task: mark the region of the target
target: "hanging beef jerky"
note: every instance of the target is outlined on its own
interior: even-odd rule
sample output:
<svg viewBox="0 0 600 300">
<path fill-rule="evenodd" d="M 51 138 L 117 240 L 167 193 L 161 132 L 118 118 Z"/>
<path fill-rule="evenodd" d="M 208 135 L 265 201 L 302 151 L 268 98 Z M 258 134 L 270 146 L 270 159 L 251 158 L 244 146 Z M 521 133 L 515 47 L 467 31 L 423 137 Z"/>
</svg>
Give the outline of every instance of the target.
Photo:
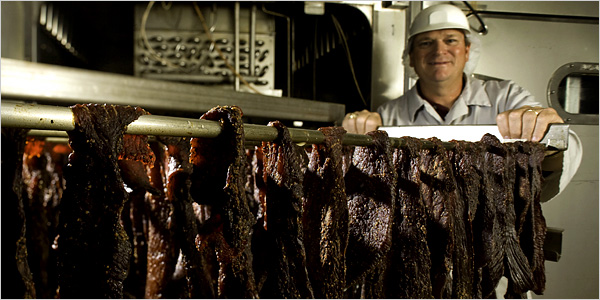
<svg viewBox="0 0 600 300">
<path fill-rule="evenodd" d="M 70 147 L 66 144 L 49 142 L 39 138 L 28 137 L 23 158 L 23 182 L 27 188 L 24 197 L 27 222 L 27 239 L 28 259 L 34 279 L 36 290 L 36 296 L 40 298 L 55 298 L 57 287 L 56 260 L 56 252 L 51 247 L 56 235 L 56 228 L 58 224 L 58 207 L 64 188 L 64 180 L 62 170 L 66 164 L 68 155 L 71 151 Z"/>
<path fill-rule="evenodd" d="M 268 266 L 271 259 L 269 251 L 276 246 L 269 237 L 266 231 L 267 222 L 266 199 L 266 187 L 263 175 L 263 163 L 264 155 L 262 146 L 255 147 L 252 162 L 252 168 L 254 189 L 253 198 L 257 205 L 256 217 L 257 221 L 253 227 L 252 241 L 253 267 L 257 291 L 260 293 L 268 275 Z"/>
<path fill-rule="evenodd" d="M 452 280 L 451 273 L 453 261 L 454 245 L 454 226 L 455 218 L 454 214 L 457 198 L 456 185 L 446 151 L 440 141 L 434 137 L 428 140 L 433 143 L 433 147 L 421 149 L 420 155 L 421 159 L 419 168 L 421 172 L 421 186 L 420 190 L 425 204 L 428 210 L 427 240 L 431 255 L 431 269 L 432 291 L 434 298 L 452 298 Z"/>
<path fill-rule="evenodd" d="M 160 194 L 146 194 L 145 203 L 146 201 L 147 227 L 147 248 L 146 257 L 147 269 L 145 290 L 144 292 L 145 298 L 157 299 L 162 298 L 174 298 L 180 295 L 169 291 L 172 276 L 175 271 L 175 267 L 179 253 L 179 245 L 175 239 L 175 233 L 172 224 L 173 204 L 169 200 L 169 193 L 162 193 Z M 169 157 L 162 144 L 156 142 L 149 144 L 156 157 L 155 163 L 150 167 L 149 173 L 149 181 L 152 187 L 157 190 L 164 190 L 167 183 L 166 173 L 169 165 Z M 189 140 L 185 149 L 189 149 Z"/>
<path fill-rule="evenodd" d="M 145 294 L 145 288 L 147 269 L 147 249 L 146 232 L 144 232 L 144 224 L 146 216 L 145 202 L 146 192 L 147 191 L 153 194 L 162 194 L 161 190 L 153 187 L 150 182 L 147 172 L 147 166 L 155 164 L 156 158 L 155 153 L 148 147 L 148 137 L 144 135 L 137 135 L 125 134 L 123 137 L 123 150 L 119 156 L 118 164 L 121 169 L 122 178 L 127 188 L 129 195 L 129 200 L 124 205 L 122 216 L 122 223 L 132 245 L 132 254 L 130 262 L 129 274 L 124 283 L 124 296 L 130 298 L 143 298 Z"/>
<path fill-rule="evenodd" d="M 505 148 L 498 140 L 495 136 L 485 134 L 482 138 L 481 142 L 484 155 L 482 162 L 482 189 L 480 195 L 480 205 L 477 209 L 474 225 L 475 240 L 474 241 L 476 270 L 481 269 L 481 290 L 483 299 L 494 295 L 496 286 L 504 273 L 503 264 L 504 253 L 502 246 L 503 242 L 497 209 L 497 202 L 501 202 L 503 197 L 504 188 L 501 183 L 503 179 L 493 171 L 497 169 L 502 177 L 501 171 L 504 164 L 503 158 L 506 154 Z"/>
<path fill-rule="evenodd" d="M 65 170 L 67 185 L 61 201 L 60 230 L 57 242 L 59 257 L 59 274 L 60 298 L 118 298 L 123 296 L 123 281 L 127 277 L 131 252 L 131 245 L 125 232 L 120 223 L 122 209 L 127 197 L 117 160 L 123 148 L 123 134 L 127 125 L 146 112 L 142 108 L 90 104 L 72 106 L 75 122 L 75 129 L 68 132 L 73 153 L 69 156 L 69 164 Z"/>
<path fill-rule="evenodd" d="M 505 144 L 506 154 L 504 157 L 504 165 L 503 169 L 493 169 L 498 178 L 501 178 L 503 199 L 495 198 L 501 202 L 496 202 L 499 222 L 502 230 L 501 235 L 504 240 L 502 246 L 504 250 L 504 263 L 505 275 L 508 279 L 509 292 L 516 296 L 524 293 L 533 287 L 533 282 L 531 270 L 527 259 L 520 246 L 515 227 L 516 219 L 514 206 L 515 170 L 515 161 L 514 157 L 515 147 L 515 143 L 510 144 Z"/>
<path fill-rule="evenodd" d="M 397 201 L 394 212 L 394 225 L 392 231 L 392 247 L 390 251 L 390 261 L 385 280 L 385 298 L 418 299 L 432 298 L 431 271 L 431 263 L 430 252 L 427 242 L 427 231 L 426 208 L 421 197 L 420 188 L 421 183 L 419 166 L 420 162 L 419 154 L 421 143 L 419 139 L 408 137 L 402 137 L 407 143 L 400 148 L 395 149 L 393 159 L 398 176 L 397 187 L 398 192 Z"/>
<path fill-rule="evenodd" d="M 545 273 L 543 247 L 546 231 L 546 227 L 545 220 L 542 213 L 540 201 L 542 180 L 543 180 L 541 167 L 544 157 L 544 146 L 538 143 L 526 142 L 517 142 L 518 150 L 516 155 L 517 165 L 517 177 L 515 189 L 515 210 L 517 213 L 517 231 L 519 238 L 521 247 L 527 258 L 533 274 L 533 285 L 532 290 L 537 294 L 542 294 L 545 286 Z"/>
<path fill-rule="evenodd" d="M 190 138 L 158 136 L 158 140 L 166 145 L 166 151 L 156 148 L 156 152 L 162 152 L 164 161 L 160 165 L 151 170 L 153 185 L 160 186 L 159 177 L 163 180 L 163 185 L 166 191 L 166 197 L 153 197 L 149 199 L 151 215 L 149 238 L 149 282 L 152 275 L 150 268 L 156 271 L 157 277 L 152 278 L 153 283 L 146 290 L 146 297 L 183 298 L 214 298 L 216 294 L 214 281 L 206 254 L 197 250 L 196 240 L 200 230 L 191 195 L 191 175 L 193 171 L 193 166 L 190 162 Z M 177 266 L 181 267 L 177 273 Z"/>
<path fill-rule="evenodd" d="M 479 143 L 473 143 L 461 141 L 454 141 L 454 150 L 449 152 L 453 166 L 457 188 L 458 196 L 455 208 L 455 241 L 453 265 L 453 298 L 474 298 L 481 294 L 479 280 L 479 274 L 475 272 L 474 251 L 473 222 L 479 200 L 479 196 L 481 181 L 481 176 L 479 168 L 481 164 L 482 151 Z"/>
<path fill-rule="evenodd" d="M 314 298 L 306 267 L 306 258 L 303 240 L 302 217 L 303 175 L 300 169 L 300 159 L 286 127 L 277 120 L 268 124 L 278 130 L 278 136 L 273 142 L 263 142 L 263 180 L 265 184 L 266 214 L 265 225 L 267 236 L 269 258 L 267 269 L 267 277 L 260 294 L 261 298 Z"/>
<path fill-rule="evenodd" d="M 384 292 L 384 283 L 385 275 L 387 268 L 387 260 L 382 258 L 376 266 L 369 271 L 367 273 L 363 278 L 361 286 L 360 299 L 381 299 L 385 297 Z"/>
<path fill-rule="evenodd" d="M 315 297 L 331 299 L 342 298 L 345 287 L 346 265 L 345 253 L 348 240 L 348 211 L 342 166 L 342 138 L 346 131 L 341 127 L 325 127 L 319 129 L 325 136 L 324 144 L 318 145 L 313 145 L 308 166 L 304 176 L 303 222 L 304 238 L 309 276 L 313 289 Z"/>
<path fill-rule="evenodd" d="M 5 288 L 2 294 L 2 298 L 36 298 L 36 293 L 33 278 L 27 259 L 26 236 L 26 220 L 24 211 L 23 188 L 22 181 L 23 157 L 26 135 L 29 130 L 23 129 L 2 127 L 2 149 L 1 153 L 2 183 L 2 238 L 4 242 L 2 261 L 4 265 L 2 269 L 2 284 Z"/>
<path fill-rule="evenodd" d="M 392 164 L 392 158 L 389 139 L 385 131 L 374 131 L 366 134 L 373 138 L 373 145 L 362 147 L 355 147 L 352 159 L 352 164 L 345 175 L 345 182 L 349 213 L 349 238 L 346 255 L 347 267 L 346 283 L 348 287 L 360 282 L 367 273 L 378 265 L 380 261 L 384 259 L 392 244 L 391 240 L 394 205 L 396 194 L 396 185 L 397 174 Z"/>
<path fill-rule="evenodd" d="M 46 144 L 44 140 L 39 138 L 28 137 L 26 142 L 25 151 L 23 158 L 23 182 L 26 188 L 26 193 L 24 193 L 24 209 L 27 221 L 26 224 L 26 233 L 29 265 L 34 279 L 36 290 L 36 296 L 40 298 L 49 298 L 54 297 L 49 286 L 48 268 L 49 266 L 50 246 L 54 238 L 50 234 L 50 222 L 45 198 L 50 198 L 53 191 L 51 167 L 51 158 L 49 154 L 46 150 Z"/>
<path fill-rule="evenodd" d="M 215 138 L 192 138 L 190 160 L 194 167 L 192 177 L 192 196 L 199 204 L 211 206 L 211 218 L 219 219 L 222 226 L 222 231 L 215 232 L 216 250 L 217 258 L 220 264 L 218 290 L 217 296 L 225 298 L 257 298 L 257 294 L 252 267 L 251 238 L 252 230 L 255 220 L 248 206 L 244 186 L 246 163 L 242 117 L 242 111 L 236 106 L 230 107 L 215 107 L 200 118 L 219 122 L 223 128 L 221 134 Z M 196 242 L 201 245 L 209 240 L 203 237 L 198 237 Z"/>
</svg>

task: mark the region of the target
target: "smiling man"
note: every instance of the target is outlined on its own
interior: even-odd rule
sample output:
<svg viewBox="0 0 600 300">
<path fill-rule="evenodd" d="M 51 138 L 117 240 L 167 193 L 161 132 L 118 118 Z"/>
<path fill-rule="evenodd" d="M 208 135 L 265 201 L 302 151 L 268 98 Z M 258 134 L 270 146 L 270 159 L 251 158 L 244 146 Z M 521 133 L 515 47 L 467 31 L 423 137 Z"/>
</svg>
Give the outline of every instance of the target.
<svg viewBox="0 0 600 300">
<path fill-rule="evenodd" d="M 417 15 L 410 28 L 408 44 L 403 54 L 403 59 L 409 76 L 418 78 L 417 83 L 406 93 L 397 99 L 389 101 L 378 108 L 377 112 L 362 111 L 346 114 L 342 125 L 350 133 L 365 133 L 376 129 L 380 126 L 416 125 L 497 124 L 500 132 L 504 138 L 523 139 L 540 141 L 550 123 L 565 123 L 554 109 L 543 107 L 529 92 L 510 80 L 500 81 L 483 81 L 470 76 L 476 66 L 479 42 L 471 33 L 467 18 L 458 7 L 448 4 L 439 4 L 427 8 Z"/>
</svg>

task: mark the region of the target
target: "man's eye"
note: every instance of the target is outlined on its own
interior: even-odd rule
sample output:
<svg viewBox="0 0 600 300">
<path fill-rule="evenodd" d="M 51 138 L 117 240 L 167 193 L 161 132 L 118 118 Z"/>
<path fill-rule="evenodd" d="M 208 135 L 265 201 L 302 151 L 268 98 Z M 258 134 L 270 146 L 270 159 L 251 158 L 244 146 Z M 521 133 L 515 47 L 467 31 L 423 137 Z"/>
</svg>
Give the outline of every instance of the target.
<svg viewBox="0 0 600 300">
<path fill-rule="evenodd" d="M 422 41 L 418 43 L 418 46 L 422 48 L 425 47 L 429 47 L 427 46 L 431 45 L 432 42 L 430 41 Z"/>
<path fill-rule="evenodd" d="M 456 39 L 447 39 L 446 42 L 448 44 L 454 44 L 458 43 L 458 40 Z"/>
</svg>

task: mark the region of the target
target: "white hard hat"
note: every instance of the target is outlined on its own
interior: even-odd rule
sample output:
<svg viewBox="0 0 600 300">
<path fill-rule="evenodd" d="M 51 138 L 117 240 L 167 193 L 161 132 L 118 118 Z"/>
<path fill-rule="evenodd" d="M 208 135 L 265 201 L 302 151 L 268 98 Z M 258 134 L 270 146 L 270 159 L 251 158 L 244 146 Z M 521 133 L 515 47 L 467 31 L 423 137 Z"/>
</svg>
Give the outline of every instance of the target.
<svg viewBox="0 0 600 300">
<path fill-rule="evenodd" d="M 436 30 L 445 29 L 461 29 L 470 32 L 468 20 L 462 11 L 456 6 L 449 4 L 437 4 L 439 5 L 434 5 L 427 8 L 422 11 L 417 15 L 412 24 L 409 31 L 409 39 L 420 33 Z"/>
</svg>

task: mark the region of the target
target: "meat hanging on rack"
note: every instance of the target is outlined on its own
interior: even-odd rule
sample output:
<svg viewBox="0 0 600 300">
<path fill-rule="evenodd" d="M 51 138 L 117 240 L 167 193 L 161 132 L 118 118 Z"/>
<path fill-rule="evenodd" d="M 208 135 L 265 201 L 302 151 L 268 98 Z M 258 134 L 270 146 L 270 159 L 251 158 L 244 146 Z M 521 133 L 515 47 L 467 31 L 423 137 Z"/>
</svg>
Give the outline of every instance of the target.
<svg viewBox="0 0 600 300">
<path fill-rule="evenodd" d="M 455 250 L 454 265 L 459 267 L 453 269 L 453 298 L 481 298 L 481 274 L 475 266 L 475 250 L 473 224 L 479 203 L 482 176 L 481 165 L 483 153 L 481 149 L 481 143 L 472 143 L 461 141 L 453 141 L 455 148 L 449 152 L 457 187 L 458 199 L 456 203 L 455 212 L 456 220 L 462 221 L 462 228 L 458 227 L 456 236 L 458 236 L 458 228 L 464 230 L 464 236 L 457 237 Z"/>
<path fill-rule="evenodd" d="M 368 274 L 377 270 L 376 274 L 384 274 L 384 261 L 391 246 L 393 215 L 396 193 L 396 185 L 397 173 L 393 167 L 390 143 L 387 133 L 382 131 L 375 131 L 367 134 L 373 138 L 373 145 L 355 148 L 352 159 L 352 163 L 345 175 L 345 183 L 349 214 L 349 238 L 346 255 L 347 269 L 346 282 L 348 286 L 360 285 L 362 290 L 366 289 L 377 294 L 367 296 L 381 298 L 382 287 L 373 287 L 369 284 L 376 284 L 380 282 L 364 281 Z"/>
<path fill-rule="evenodd" d="M 262 203 L 263 211 L 263 231 L 259 231 L 263 244 L 254 247 L 254 253 L 261 252 L 264 259 L 264 283 L 259 291 L 261 298 L 315 298 L 307 270 L 305 248 L 303 241 L 302 212 L 303 182 L 303 174 L 300 169 L 301 161 L 297 150 L 290 137 L 288 129 L 279 121 L 269 122 L 269 126 L 276 128 L 278 133 L 277 137 L 274 141 L 262 143 L 262 172 L 264 203 Z"/>
<path fill-rule="evenodd" d="M 427 239 L 431 255 L 431 270 L 432 292 L 434 298 L 451 298 L 453 289 L 452 271 L 456 237 L 455 226 L 456 219 L 455 212 L 456 203 L 458 199 L 454 177 L 447 153 L 438 139 L 431 137 L 430 141 L 435 145 L 431 148 L 421 149 L 420 154 L 421 161 L 419 165 L 421 181 L 420 190 L 426 207 L 427 223 Z"/>
<path fill-rule="evenodd" d="M 131 107 L 89 104 L 71 106 L 75 119 L 75 129 L 68 132 L 73 153 L 69 156 L 69 162 L 65 170 L 66 186 L 60 206 L 59 234 L 57 238 L 58 256 L 58 277 L 60 289 L 59 296 L 66 298 L 96 298 L 123 297 L 123 282 L 128 274 L 131 251 L 131 244 L 120 222 L 124 203 L 129 199 L 123 184 L 121 172 L 117 161 L 123 150 L 123 135 L 127 125 L 145 113 L 144 109 Z"/>
<path fill-rule="evenodd" d="M 219 264 L 217 296 L 225 298 L 257 298 L 258 294 L 252 269 L 251 234 L 255 219 L 250 210 L 246 196 L 245 186 L 247 162 L 245 151 L 245 142 L 241 108 L 234 106 L 215 107 L 201 117 L 201 119 L 216 121 L 223 125 L 223 130 L 217 138 L 192 138 L 191 143 L 191 151 L 190 160 L 193 166 L 191 193 L 194 200 L 202 205 L 208 205 L 210 209 L 211 219 L 207 221 L 207 225 L 211 224 L 216 227 L 214 231 L 199 235 L 196 239 L 197 247 L 203 249 L 209 245 L 213 244 Z"/>
<path fill-rule="evenodd" d="M 427 231 L 426 208 L 420 193 L 421 179 L 419 167 L 421 159 L 419 153 L 422 144 L 418 138 L 403 137 L 407 144 L 394 151 L 393 160 L 398 175 L 397 184 L 397 204 L 394 210 L 394 224 L 392 228 L 392 247 L 390 251 L 389 264 L 385 280 L 385 298 L 419 299 L 432 298 L 431 269 L 431 260 L 429 247 L 427 243 Z"/>
<path fill-rule="evenodd" d="M 342 146 L 344 131 L 341 127 L 321 128 L 325 143 L 305 149 L 293 143 L 287 128 L 279 121 L 268 124 L 278 132 L 276 139 L 249 150 L 245 148 L 242 112 L 238 107 L 216 107 L 201 117 L 222 124 L 222 132 L 215 138 L 158 137 L 149 147 L 146 136 L 123 135 L 127 124 L 146 112 L 139 108 L 102 105 L 74 105 L 77 128 L 69 133 L 73 152 L 65 169 L 66 190 L 62 193 L 60 167 L 50 168 L 67 156 L 49 143 L 31 142 L 23 157 L 24 131 L 18 129 L 12 138 L 14 147 L 3 148 L 3 170 L 17 171 L 3 194 L 12 193 L 10 221 L 27 227 L 27 236 L 20 234 L 24 227 L 14 226 L 15 266 L 12 279 L 17 296 L 86 297 L 207 298 L 349 298 L 491 298 L 501 276 L 508 277 L 507 297 L 522 297 L 529 289 L 541 295 L 545 286 L 543 245 L 546 229 L 540 203 L 544 147 L 538 143 L 522 142 L 503 144 L 489 134 L 479 142 L 453 141 L 453 150 L 446 150 L 436 138 L 425 140 L 407 137 L 398 149 L 392 149 L 386 132 L 369 132 L 373 146 Z M 35 237 L 36 232 L 47 232 L 47 241 L 53 240 L 52 225 L 57 216 L 51 211 L 44 215 L 51 226 L 45 229 L 33 220 L 43 198 L 60 210 L 60 233 L 51 251 L 49 243 Z M 41 269 L 52 260 L 58 264 L 58 274 L 49 268 L 44 276 Z M 3 142 L 11 133 L 3 127 Z M 52 287 L 59 286 L 59 295 L 53 295 Z M 51 253 L 44 264 L 43 253 Z M 35 274 L 33 262 L 41 275 Z"/>
<path fill-rule="evenodd" d="M 323 145 L 313 144 L 310 153 L 310 160 L 304 175 L 304 190 L 302 223 L 309 276 L 313 289 L 315 298 L 330 299 L 336 299 L 343 298 L 343 292 L 345 288 L 346 266 L 346 259 L 345 254 L 348 241 L 348 211 L 343 173 L 342 148 L 342 138 L 346 131 L 341 127 L 327 127 L 318 129 L 324 134 L 325 138 Z"/>
<path fill-rule="evenodd" d="M 23 182 L 25 186 L 24 197 L 24 208 L 26 219 L 30 221 L 26 222 L 26 233 L 29 264 L 34 277 L 36 296 L 40 298 L 55 298 L 57 285 L 56 251 L 51 248 L 55 236 L 58 223 L 59 210 L 58 206 L 64 189 L 63 167 L 66 163 L 68 155 L 71 151 L 68 145 L 45 141 L 45 139 L 38 137 L 27 137 L 23 159 Z"/>
<path fill-rule="evenodd" d="M 5 264 L 2 270 L 2 285 L 7 287 L 1 297 L 14 298 L 36 298 L 34 279 L 29 265 L 26 235 L 26 219 L 24 207 L 23 187 L 22 182 L 23 156 L 28 129 L 8 128 L 2 127 L 2 134 L 2 199 L 3 203 L 2 208 L 3 241 L 6 246 L 3 250 L 2 260 Z"/>
</svg>

